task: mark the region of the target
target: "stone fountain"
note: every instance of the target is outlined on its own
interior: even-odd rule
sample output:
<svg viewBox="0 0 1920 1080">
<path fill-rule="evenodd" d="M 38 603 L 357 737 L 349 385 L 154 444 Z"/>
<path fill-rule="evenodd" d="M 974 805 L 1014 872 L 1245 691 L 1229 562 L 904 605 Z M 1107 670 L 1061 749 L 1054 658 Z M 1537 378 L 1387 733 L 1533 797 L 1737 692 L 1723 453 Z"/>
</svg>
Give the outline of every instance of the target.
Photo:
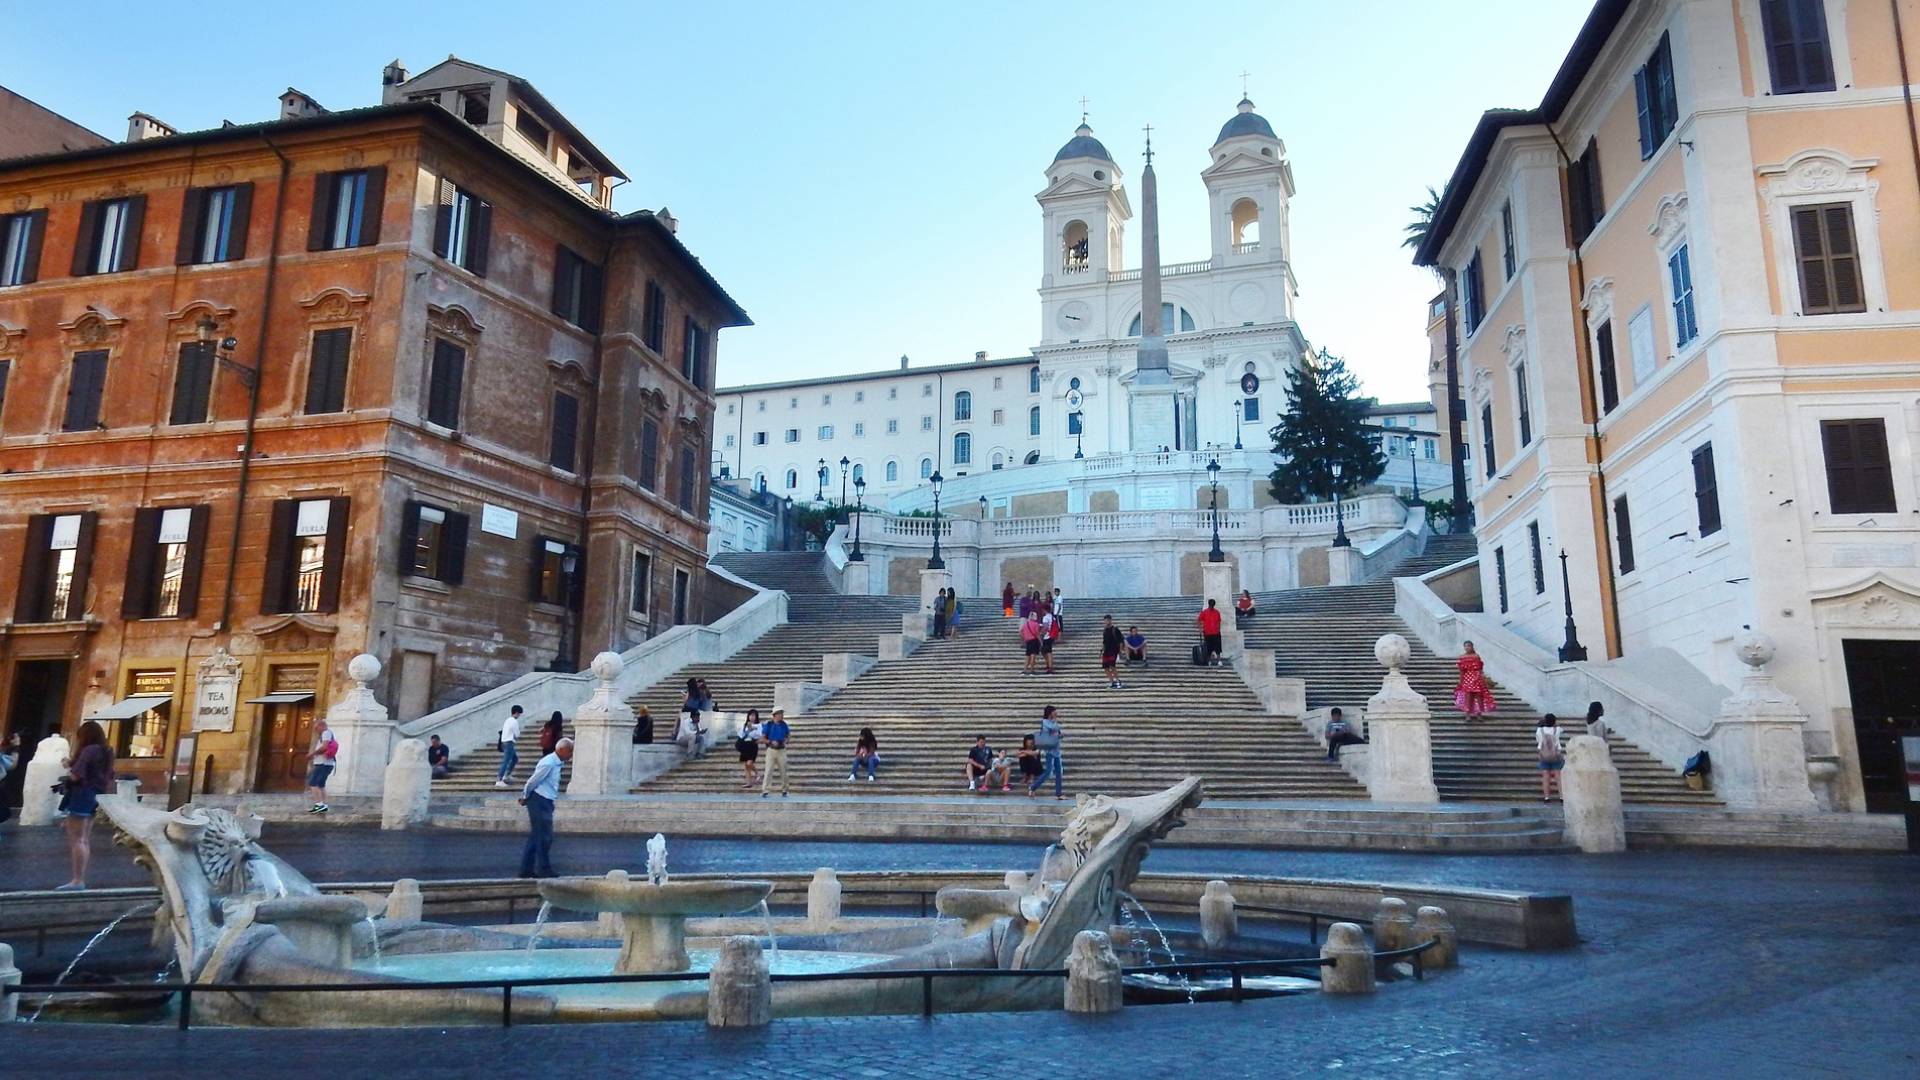
<svg viewBox="0 0 1920 1080">
<path fill-rule="evenodd" d="M 606 877 L 571 877 L 541 881 L 538 888 L 544 900 L 562 910 L 615 916 L 621 948 L 614 969 L 621 974 L 689 971 L 691 962 L 685 947 L 687 918 L 734 915 L 758 908 L 770 894 L 774 884 L 764 881 L 724 881 L 656 882 Z"/>
</svg>

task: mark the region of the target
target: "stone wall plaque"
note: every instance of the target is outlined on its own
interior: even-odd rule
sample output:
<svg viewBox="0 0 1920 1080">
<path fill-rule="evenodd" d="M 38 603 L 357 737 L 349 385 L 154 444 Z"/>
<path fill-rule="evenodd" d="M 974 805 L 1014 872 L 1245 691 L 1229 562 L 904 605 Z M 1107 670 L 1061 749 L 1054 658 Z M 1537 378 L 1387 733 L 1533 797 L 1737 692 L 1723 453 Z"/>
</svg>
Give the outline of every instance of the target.
<svg viewBox="0 0 1920 1080">
<path fill-rule="evenodd" d="M 484 504 L 481 519 L 481 531 L 513 539 L 517 538 L 518 524 L 518 516 L 517 512 L 490 504 Z"/>
<path fill-rule="evenodd" d="M 1138 490 L 1138 510 L 1153 510 L 1172 509 L 1176 507 L 1177 499 L 1175 489 L 1168 485 L 1145 486 Z"/>
<path fill-rule="evenodd" d="M 1835 566 L 1843 567 L 1876 568 L 1883 567 L 1912 567 L 1915 563 L 1915 553 L 1912 545 L 1900 544 L 1850 544 L 1836 546 L 1832 549 Z"/>
<path fill-rule="evenodd" d="M 196 731 L 213 731 L 230 732 L 234 730 L 242 664 L 220 647 L 216 647 L 216 651 L 198 664 L 192 729 Z"/>
</svg>

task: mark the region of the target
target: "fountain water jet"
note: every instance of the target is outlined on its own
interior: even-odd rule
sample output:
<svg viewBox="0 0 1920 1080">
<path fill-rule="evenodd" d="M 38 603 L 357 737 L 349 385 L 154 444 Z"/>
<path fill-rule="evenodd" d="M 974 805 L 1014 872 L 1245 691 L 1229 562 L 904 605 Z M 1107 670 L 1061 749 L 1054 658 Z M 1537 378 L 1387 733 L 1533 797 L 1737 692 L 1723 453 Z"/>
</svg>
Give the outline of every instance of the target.
<svg viewBox="0 0 1920 1080">
<path fill-rule="evenodd" d="M 154 910 L 146 905 L 142 904 L 119 915 L 94 934 L 56 978 L 53 985 L 57 986 L 63 983 L 91 951 L 125 920 L 137 914 Z M 36 1022 L 54 995 L 47 995 L 42 999 L 26 1022 L 31 1023 Z"/>
</svg>

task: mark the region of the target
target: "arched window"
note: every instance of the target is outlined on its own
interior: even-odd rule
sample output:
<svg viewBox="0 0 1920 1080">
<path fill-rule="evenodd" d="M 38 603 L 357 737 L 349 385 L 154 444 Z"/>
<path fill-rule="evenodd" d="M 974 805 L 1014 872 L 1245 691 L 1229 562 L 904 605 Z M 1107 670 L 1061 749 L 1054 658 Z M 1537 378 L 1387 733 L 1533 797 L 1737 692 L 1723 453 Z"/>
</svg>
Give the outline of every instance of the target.
<svg viewBox="0 0 1920 1080">
<path fill-rule="evenodd" d="M 920 460 L 919 471 L 919 477 L 924 480 L 931 477 L 933 470 L 932 458 L 924 457 Z"/>
<path fill-rule="evenodd" d="M 953 445 L 952 460 L 955 465 L 961 465 L 970 464 L 971 456 L 971 437 L 969 433 L 962 432 L 954 434 Z"/>
<path fill-rule="evenodd" d="M 854 464 L 852 468 L 852 482 L 857 483 L 865 481 L 863 464 Z"/>
<path fill-rule="evenodd" d="M 1004 466 L 1005 459 L 1003 454 L 999 451 L 995 451 L 992 456 L 991 463 L 991 469 L 995 471 L 1001 470 Z"/>
<path fill-rule="evenodd" d="M 793 469 L 788 469 L 785 477 L 786 485 L 786 489 L 790 491 L 798 488 L 798 476 L 797 471 Z"/>
<path fill-rule="evenodd" d="M 1254 199 L 1244 198 L 1234 202 L 1230 212 L 1232 241 L 1235 254 L 1244 254 L 1258 250 L 1260 235 L 1259 208 Z"/>
<path fill-rule="evenodd" d="M 958 421 L 971 420 L 972 402 L 972 394 L 968 391 L 959 391 L 954 394 L 953 411 L 953 420 Z"/>
<path fill-rule="evenodd" d="M 1197 325 L 1189 310 L 1166 301 L 1162 306 L 1162 333 L 1178 333 L 1195 331 Z M 1128 332 L 1129 337 L 1142 336 L 1142 317 L 1136 314 L 1131 323 Z"/>
<path fill-rule="evenodd" d="M 1029 436 L 1037 436 L 1041 435 L 1041 411 L 1039 406 L 1032 406 L 1029 410 Z"/>
<path fill-rule="evenodd" d="M 1040 391 L 1040 371 L 1037 366 L 1029 369 L 1029 393 L 1037 393 Z"/>
<path fill-rule="evenodd" d="M 1089 229 L 1084 221 L 1074 220 L 1067 223 L 1062 233 L 1062 271 L 1069 274 L 1084 272 L 1089 265 Z"/>
<path fill-rule="evenodd" d="M 885 470 L 884 474 L 886 482 L 893 483 L 898 481 L 898 463 L 895 461 L 888 461 L 885 466 Z"/>
<path fill-rule="evenodd" d="M 765 472 L 756 472 L 754 482 L 754 489 L 763 493 L 767 490 L 767 482 Z"/>
<path fill-rule="evenodd" d="M 1040 459 L 1040 454 L 1038 450 L 1029 452 L 1024 460 L 1024 464 L 1029 465 L 1033 465 L 1039 463 Z"/>
</svg>

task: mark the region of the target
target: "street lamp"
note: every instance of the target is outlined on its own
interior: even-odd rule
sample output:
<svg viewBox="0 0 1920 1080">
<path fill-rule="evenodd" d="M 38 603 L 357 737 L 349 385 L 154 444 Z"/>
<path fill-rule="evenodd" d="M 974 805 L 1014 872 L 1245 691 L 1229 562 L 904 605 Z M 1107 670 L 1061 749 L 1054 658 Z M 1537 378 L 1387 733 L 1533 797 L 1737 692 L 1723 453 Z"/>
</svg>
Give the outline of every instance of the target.
<svg viewBox="0 0 1920 1080">
<path fill-rule="evenodd" d="M 1236 399 L 1234 417 L 1235 439 L 1234 449 L 1243 450 L 1241 430 L 1245 420 L 1244 399 Z"/>
<path fill-rule="evenodd" d="M 1416 502 L 1422 502 L 1420 486 L 1418 482 L 1418 462 L 1420 454 L 1421 444 L 1420 438 L 1417 434 L 1410 437 L 1408 443 L 1410 460 L 1412 469 L 1413 497 Z"/>
<path fill-rule="evenodd" d="M 864 556 L 860 546 L 861 524 L 861 513 L 864 508 L 864 490 L 866 483 L 863 477 L 858 477 L 853 482 L 856 498 L 854 518 L 854 538 L 852 548 L 848 555 L 848 561 L 853 562 L 864 562 Z"/>
<path fill-rule="evenodd" d="M 843 513 L 846 505 L 846 501 L 848 477 L 848 470 L 850 463 L 850 459 L 843 455 L 839 462 L 840 467 L 842 474 L 842 497 L 840 503 Z"/>
<path fill-rule="evenodd" d="M 1210 476 L 1211 496 L 1210 513 L 1212 532 L 1212 544 L 1208 557 L 1208 562 L 1219 563 L 1226 561 L 1220 542 L 1218 507 L 1218 484 L 1217 477 L 1221 467 L 1216 457 L 1210 459 L 1206 468 Z"/>
<path fill-rule="evenodd" d="M 1344 470 L 1342 463 L 1335 461 L 1329 466 L 1334 482 L 1334 492 L 1336 503 L 1336 534 L 1331 546 L 1336 547 L 1350 547 L 1351 542 L 1344 529 L 1344 519 L 1342 497 L 1342 487 L 1340 479 Z"/>
<path fill-rule="evenodd" d="M 1565 611 L 1565 639 L 1558 651 L 1558 657 L 1561 662 L 1583 661 L 1587 659 L 1587 650 L 1578 640 L 1576 627 L 1571 605 L 1568 569 L 1568 555 L 1563 547 L 1558 554 L 1562 569 L 1563 587 L 1563 600 Z"/>
<path fill-rule="evenodd" d="M 1083 459 L 1084 455 L 1082 447 L 1084 428 L 1084 413 L 1076 410 L 1072 415 L 1075 420 L 1076 450 L 1074 459 Z"/>
<path fill-rule="evenodd" d="M 931 556 L 927 563 L 927 569 L 937 570 L 946 568 L 940 552 L 940 496 L 943 477 L 937 469 L 929 478 L 933 495 L 933 544 Z"/>
<path fill-rule="evenodd" d="M 795 550 L 791 547 L 793 540 L 793 497 L 789 494 L 783 498 L 782 526 L 783 542 L 786 550 Z"/>
<path fill-rule="evenodd" d="M 825 458 L 819 458 L 818 463 L 817 474 L 818 482 L 816 502 L 824 502 L 824 494 L 825 486 L 828 480 L 829 472 Z"/>
</svg>

